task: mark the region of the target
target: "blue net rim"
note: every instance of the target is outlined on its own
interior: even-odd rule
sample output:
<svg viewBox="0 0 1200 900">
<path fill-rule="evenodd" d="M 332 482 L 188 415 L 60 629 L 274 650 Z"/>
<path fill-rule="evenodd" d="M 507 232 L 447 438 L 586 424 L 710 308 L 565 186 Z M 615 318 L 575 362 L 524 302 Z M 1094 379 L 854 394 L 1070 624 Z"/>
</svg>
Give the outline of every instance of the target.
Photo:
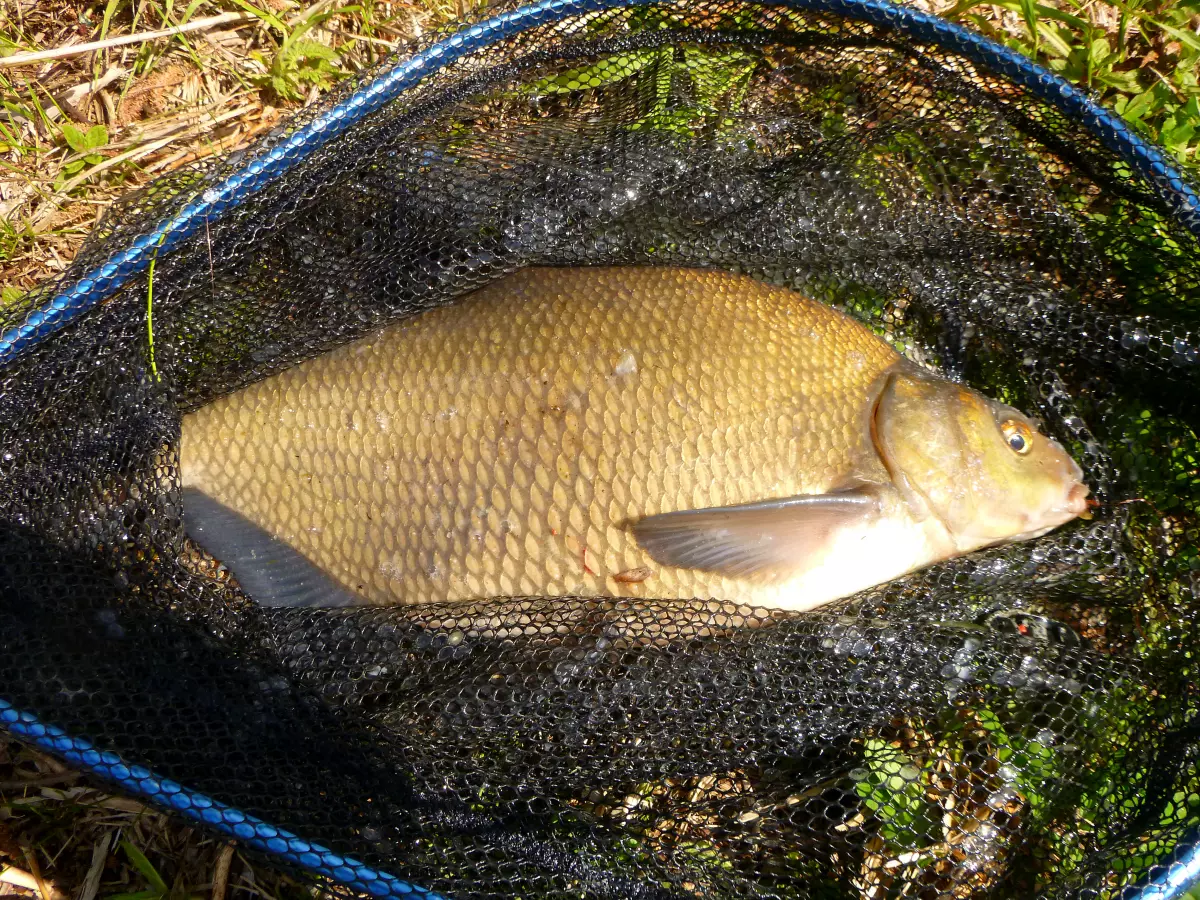
<svg viewBox="0 0 1200 900">
<path fill-rule="evenodd" d="M 472 25 L 404 59 L 271 149 L 205 191 L 175 215 L 78 278 L 16 326 L 0 335 L 0 367 L 9 364 L 24 350 L 51 336 L 110 296 L 150 266 L 160 253 L 168 253 L 204 226 L 233 209 L 356 124 L 440 68 L 522 32 L 580 14 L 649 5 L 655 0 L 542 0 Z M 1150 184 L 1183 228 L 1200 238 L 1200 197 L 1176 165 L 1161 149 L 1137 135 L 1119 117 L 1073 85 L 1014 50 L 942 18 L 880 0 L 755 0 L 761 5 L 842 16 L 955 52 L 989 72 L 1022 87 L 1095 135 Z M 134 794 L 244 842 L 248 846 L 376 897 L 444 899 L 437 894 L 305 840 L 107 753 L 0 700 L 0 721 L 9 731 Z M 1162 867 L 1122 891 L 1122 900 L 1176 900 L 1200 881 L 1200 834 L 1192 834 L 1162 859 Z"/>
<path fill-rule="evenodd" d="M 440 894 L 330 850 L 159 775 L 142 766 L 125 763 L 118 754 L 100 750 L 86 740 L 75 737 L 0 699 L 0 725 L 16 736 L 60 758 L 80 770 L 94 774 L 125 792 L 241 842 L 247 847 L 381 900 L 449 900 Z M 1191 888 L 1200 883 L 1200 829 L 1193 827 L 1147 876 L 1121 890 L 1120 900 L 1179 900 Z"/>
<path fill-rule="evenodd" d="M 0 367 L 12 361 L 20 352 L 61 329 L 147 269 L 159 253 L 168 253 L 207 224 L 234 208 L 310 156 L 314 152 L 440 68 L 523 31 L 581 14 L 652 4 L 653 0 L 542 0 L 466 28 L 401 61 L 265 153 L 205 191 L 175 215 L 72 282 L 18 325 L 0 335 Z M 862 22 L 958 53 L 988 71 L 1021 86 L 1091 132 L 1147 180 L 1181 225 L 1200 238 L 1200 197 L 1176 165 L 1159 148 L 1138 136 L 1118 117 L 1071 84 L 1017 52 L 969 30 L 932 15 L 879 0 L 759 0 L 764 5 L 835 15 Z"/>
<path fill-rule="evenodd" d="M 278 858 L 310 872 L 327 877 L 349 888 L 375 897 L 414 900 L 447 900 L 442 895 L 418 886 L 302 838 L 154 773 L 144 767 L 125 763 L 119 755 L 98 749 L 88 741 L 71 736 L 56 726 L 44 724 L 35 716 L 17 709 L 0 699 L 0 723 L 12 734 L 53 754 L 79 769 L 90 772 L 117 786 L 129 795 L 141 797 L 207 828 L 215 830 L 249 848 Z"/>
</svg>

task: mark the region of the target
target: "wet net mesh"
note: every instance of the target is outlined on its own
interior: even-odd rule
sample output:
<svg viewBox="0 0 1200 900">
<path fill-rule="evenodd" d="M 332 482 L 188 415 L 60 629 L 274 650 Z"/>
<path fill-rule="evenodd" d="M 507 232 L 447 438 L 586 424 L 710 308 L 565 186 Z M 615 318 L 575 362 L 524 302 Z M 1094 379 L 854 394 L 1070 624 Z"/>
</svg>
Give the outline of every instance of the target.
<svg viewBox="0 0 1200 900">
<path fill-rule="evenodd" d="M 1200 252 L 1158 191 L 1088 131 L 1011 80 L 984 73 L 962 55 L 841 17 L 735 1 L 614 8 L 543 22 L 446 64 L 175 245 L 89 313 L 25 349 L 0 372 L 0 693 L 6 704 L 235 809 L 208 819 L 231 827 L 250 814 L 353 861 L 333 878 L 378 893 L 367 866 L 449 897 L 832 898 L 1116 897 L 1140 880 L 1168 875 L 1200 820 L 1196 667 L 1200 520 L 1197 389 Z M 183 535 L 176 455 L 181 415 L 226 392 L 529 265 L 701 265 L 744 272 L 847 309 L 905 353 L 1033 414 L 1079 459 L 1100 505 L 1095 515 L 1028 544 L 974 554 L 805 615 L 737 609 L 716 598 L 668 601 L 500 597 L 465 606 L 338 610 L 261 609 Z M 64 278 L 2 313 L 5 329 L 247 167 L 370 80 L 364 76 L 243 155 L 175 175 L 117 204 Z M 259 848 L 304 869 L 320 862 L 279 841 Z"/>
</svg>

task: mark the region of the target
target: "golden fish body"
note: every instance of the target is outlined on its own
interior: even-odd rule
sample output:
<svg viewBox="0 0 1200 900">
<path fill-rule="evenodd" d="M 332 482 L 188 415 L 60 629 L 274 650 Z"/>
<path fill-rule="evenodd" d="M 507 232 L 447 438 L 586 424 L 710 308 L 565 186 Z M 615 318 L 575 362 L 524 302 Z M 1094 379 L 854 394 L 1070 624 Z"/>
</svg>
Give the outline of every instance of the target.
<svg viewBox="0 0 1200 900">
<path fill-rule="evenodd" d="M 722 272 L 673 268 L 523 269 L 448 307 L 429 312 L 275 375 L 185 416 L 181 444 L 182 481 L 280 540 L 368 604 L 410 604 L 521 595 L 708 597 L 772 607 L 807 609 L 961 551 L 938 516 L 911 509 L 879 452 L 872 416 L 889 374 L 914 368 L 853 319 L 790 291 Z M 781 498 L 857 497 L 865 485 L 870 500 L 850 509 L 840 498 L 796 530 L 788 509 L 754 507 Z M 693 522 L 659 514 L 715 509 L 717 518 Z M 752 545 L 749 563 L 723 543 L 731 535 Z M 731 508 L 740 510 L 731 532 L 722 516 Z M 639 522 L 667 524 L 636 533 Z"/>
</svg>

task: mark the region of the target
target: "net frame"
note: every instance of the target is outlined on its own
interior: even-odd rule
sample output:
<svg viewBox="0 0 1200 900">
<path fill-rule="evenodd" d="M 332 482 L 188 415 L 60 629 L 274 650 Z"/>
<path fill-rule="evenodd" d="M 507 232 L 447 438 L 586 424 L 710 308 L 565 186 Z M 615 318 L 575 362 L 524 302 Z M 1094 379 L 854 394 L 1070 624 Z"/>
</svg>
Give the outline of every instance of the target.
<svg viewBox="0 0 1200 900">
<path fill-rule="evenodd" d="M 241 205 L 352 127 L 444 67 L 520 33 L 586 13 L 653 5 L 656 0 L 542 0 L 467 26 L 395 62 L 351 94 L 197 196 L 179 212 L 81 275 L 66 274 L 52 298 L 0 336 L 0 368 L 109 298 L 208 223 Z M 1181 226 L 1200 237 L 1200 196 L 1172 160 L 1159 148 L 1138 136 L 1116 115 L 1070 83 L 1013 50 L 937 16 L 880 0 L 760 0 L 760 5 L 840 17 L 864 23 L 894 35 L 956 53 L 986 71 L 1023 88 L 1093 134 L 1147 182 Z M 13 734 L 116 786 L 119 790 L 236 840 L 249 849 L 373 897 L 390 898 L 443 896 L 295 835 L 137 765 L 126 764 L 118 754 L 102 750 L 0 699 L 0 722 Z M 1121 891 L 1122 900 L 1175 900 L 1200 883 L 1200 830 L 1194 829 L 1144 877 Z"/>
</svg>

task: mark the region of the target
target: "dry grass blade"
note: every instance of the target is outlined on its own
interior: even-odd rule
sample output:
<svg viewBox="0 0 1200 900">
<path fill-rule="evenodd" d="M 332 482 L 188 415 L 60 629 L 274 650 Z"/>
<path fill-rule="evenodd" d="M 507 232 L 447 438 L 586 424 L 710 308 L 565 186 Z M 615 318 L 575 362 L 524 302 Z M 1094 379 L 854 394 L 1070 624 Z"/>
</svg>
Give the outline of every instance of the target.
<svg viewBox="0 0 1200 900">
<path fill-rule="evenodd" d="M 336 29 L 328 29 L 331 33 L 345 38 L 349 40 L 364 42 L 384 47 L 390 50 L 398 49 L 402 44 L 398 42 L 386 40 L 366 35 L 356 35 Z"/>
<path fill-rule="evenodd" d="M 98 78 L 91 81 L 76 85 L 55 95 L 56 101 L 77 121 L 86 121 L 86 108 L 84 104 L 95 94 L 111 84 L 127 76 L 129 71 L 119 66 L 111 66 Z"/>
<path fill-rule="evenodd" d="M 211 900 L 224 900 L 228 883 L 228 878 L 236 847 L 235 843 L 230 842 L 223 847 L 214 867 L 211 885 Z"/>
<path fill-rule="evenodd" d="M 185 7 L 156 0 L 109 2 L 104 23 L 92 17 L 96 7 L 56 0 L 10 0 L 19 16 L 0 19 L 0 35 L 10 47 L 25 47 L 35 51 L 0 58 L 0 75 L 7 105 L 0 113 L 0 283 L 14 296 L 65 270 L 96 219 L 97 208 L 146 183 L 152 176 L 248 145 L 259 134 L 276 126 L 287 107 L 307 102 L 334 85 L 338 75 L 362 70 L 413 37 L 421 22 L 440 22 L 452 10 L 449 4 L 420 0 L 416 5 L 396 0 L 267 0 L 245 4 L 234 0 L 196 0 Z M 333 67 L 317 72 L 311 59 L 288 56 L 282 50 L 292 32 L 304 35 L 290 47 L 324 45 L 335 52 Z M 275 92 L 275 84 L 283 84 L 286 96 Z"/>
<path fill-rule="evenodd" d="M 32 226 L 34 233 L 40 234 L 54 226 L 54 215 L 58 208 L 69 199 L 67 195 L 84 182 L 106 170 L 127 161 L 146 155 L 171 143 L 175 138 L 167 137 L 141 145 L 123 153 L 105 160 L 92 168 L 85 170 L 75 177 L 64 183 L 57 195 L 39 209 L 32 219 Z"/>
<path fill-rule="evenodd" d="M 210 118 L 200 126 L 155 140 L 140 144 L 124 152 L 103 161 L 63 183 L 56 195 L 46 204 L 42 206 L 32 220 L 34 233 L 42 233 L 53 226 L 55 211 L 64 203 L 68 202 L 71 192 L 88 180 L 115 166 L 147 156 L 177 141 L 193 138 L 224 122 L 239 118 L 258 107 L 252 104 Z"/>
<path fill-rule="evenodd" d="M 46 787 L 77 780 L 81 776 L 76 772 L 66 771 L 39 778 L 20 781 L 0 781 L 0 792 L 14 791 L 38 787 Z"/>
<path fill-rule="evenodd" d="M 113 836 L 112 832 L 107 832 L 98 839 L 93 847 L 92 860 L 81 887 L 77 900 L 94 900 L 98 893 L 104 868 L 108 858 Z"/>
<path fill-rule="evenodd" d="M 37 892 L 41 900 L 55 900 L 54 894 L 42 875 L 41 868 L 37 858 L 36 851 L 33 847 L 26 845 L 23 851 L 30 873 L 35 883 Z"/>
<path fill-rule="evenodd" d="M 212 28 L 237 22 L 244 23 L 256 21 L 256 17 L 248 13 L 226 13 L 155 31 L 119 36 L 92 42 L 54 48 L 48 50 L 15 54 L 0 58 L 0 69 L 45 62 L 100 50 L 109 49 Z"/>
<path fill-rule="evenodd" d="M 36 750 L 0 738 L 0 778 L 22 786 L 0 796 L 0 897 L 17 896 L 44 900 L 26 854 L 36 854 L 34 861 L 52 900 L 91 900 L 124 894 L 150 900 L 156 888 L 118 845 L 123 840 L 135 847 L 134 856 L 168 888 L 157 900 L 205 900 L 224 878 L 224 898 L 213 894 L 213 900 L 247 900 L 257 896 L 272 900 L 333 900 L 298 884 L 287 875 L 256 866 L 253 871 L 229 842 L 211 839 L 188 826 L 132 800 L 113 796 L 77 775 L 78 786 L 62 789 L 30 786 L 62 765 Z M 32 807 L 18 804 L 23 796 L 38 802 Z"/>
</svg>

